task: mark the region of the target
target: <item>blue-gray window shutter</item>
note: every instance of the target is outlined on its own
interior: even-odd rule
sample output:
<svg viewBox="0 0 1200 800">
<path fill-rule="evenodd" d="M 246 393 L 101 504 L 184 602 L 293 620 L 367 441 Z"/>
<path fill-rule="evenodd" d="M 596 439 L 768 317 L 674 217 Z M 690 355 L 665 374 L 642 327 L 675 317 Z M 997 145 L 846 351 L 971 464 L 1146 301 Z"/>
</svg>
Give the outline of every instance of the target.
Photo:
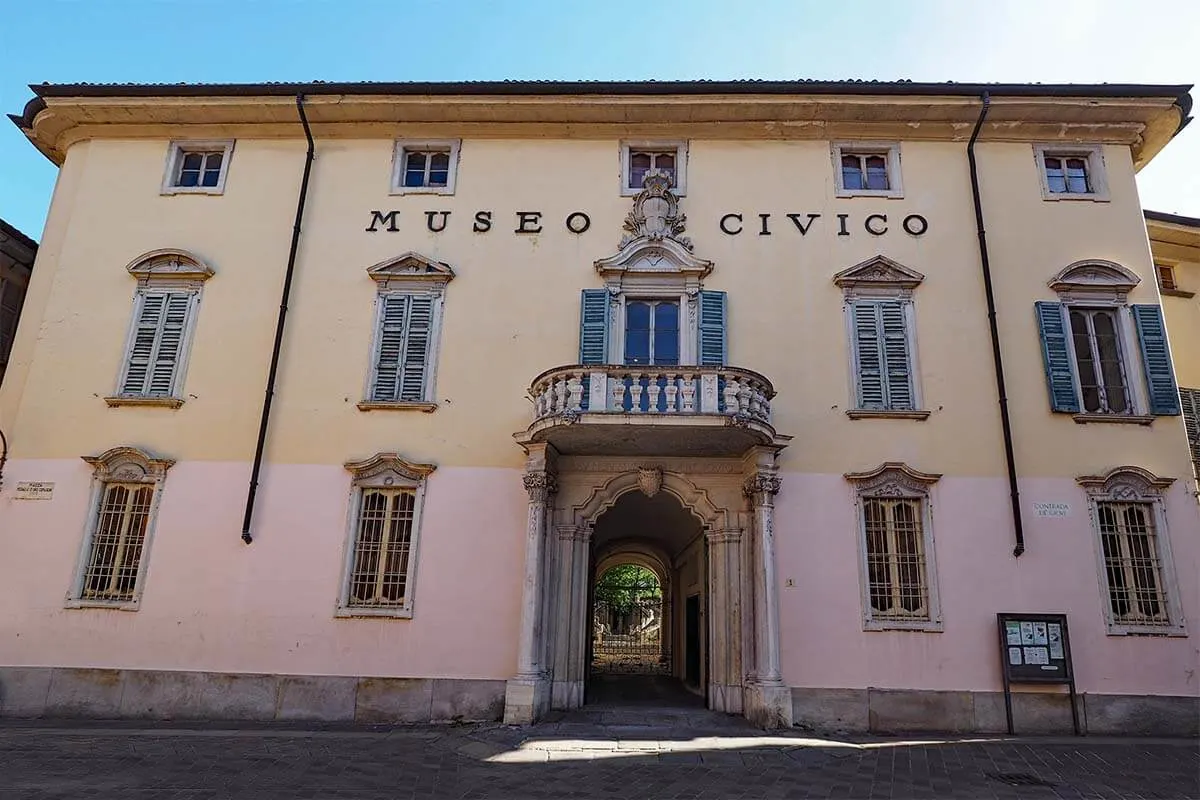
<svg viewBox="0 0 1200 800">
<path fill-rule="evenodd" d="M 698 330 L 698 364 L 704 366 L 721 366 L 726 364 L 727 348 L 726 320 L 727 316 L 727 293 L 722 291 L 700 291 L 698 302 L 699 307 Z"/>
<path fill-rule="evenodd" d="M 1052 411 L 1077 414 L 1080 410 L 1080 404 L 1075 385 L 1074 363 L 1071 356 L 1068 335 L 1065 325 L 1062 304 L 1056 302 L 1038 301 L 1035 305 L 1035 312 L 1039 327 L 1045 370 Z"/>
<path fill-rule="evenodd" d="M 865 409 L 885 409 L 885 394 L 883 360 L 881 353 L 880 328 L 877 316 L 877 304 L 869 302 L 855 302 L 851 306 L 854 330 L 854 344 L 857 370 L 858 408 Z"/>
<path fill-rule="evenodd" d="M 121 394 L 132 395 L 166 397 L 173 393 L 193 296 L 191 292 L 144 292 L 139 295 L 134 333 L 128 354 L 121 389 Z"/>
<path fill-rule="evenodd" d="M 1180 415 L 1179 395 L 1166 338 L 1166 330 L 1160 306 L 1156 305 L 1132 305 L 1131 309 L 1137 329 L 1149 397 L 1150 411 L 1156 415 Z"/>
<path fill-rule="evenodd" d="M 884 361 L 886 366 L 887 406 L 888 410 L 910 410 L 914 408 L 909 348 L 903 304 L 896 301 L 885 301 L 878 304 L 883 338 Z"/>
<path fill-rule="evenodd" d="M 607 289 L 583 289 L 581 293 L 581 304 L 579 350 L 579 364 L 605 364 L 608 360 L 609 302 L 609 294 Z"/>
<path fill-rule="evenodd" d="M 375 357 L 375 368 L 371 399 L 377 402 L 428 402 L 427 389 L 435 297 L 428 294 L 391 293 L 382 296 Z"/>
</svg>

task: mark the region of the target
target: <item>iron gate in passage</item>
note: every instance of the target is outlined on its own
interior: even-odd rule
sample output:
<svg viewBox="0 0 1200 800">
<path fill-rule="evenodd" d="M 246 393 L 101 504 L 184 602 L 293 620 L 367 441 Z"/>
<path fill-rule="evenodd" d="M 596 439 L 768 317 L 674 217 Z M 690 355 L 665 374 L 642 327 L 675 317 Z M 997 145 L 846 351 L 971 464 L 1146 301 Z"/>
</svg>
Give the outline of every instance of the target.
<svg viewBox="0 0 1200 800">
<path fill-rule="evenodd" d="M 597 673 L 618 674 L 670 674 L 669 649 L 664 641 L 665 632 L 664 619 L 665 607 L 657 578 L 647 570 L 638 569 L 638 574 L 613 576 L 613 572 L 622 568 L 618 567 L 605 574 L 597 583 L 593 620 L 592 670 Z M 613 577 L 633 578 L 627 582 L 615 582 Z"/>
</svg>

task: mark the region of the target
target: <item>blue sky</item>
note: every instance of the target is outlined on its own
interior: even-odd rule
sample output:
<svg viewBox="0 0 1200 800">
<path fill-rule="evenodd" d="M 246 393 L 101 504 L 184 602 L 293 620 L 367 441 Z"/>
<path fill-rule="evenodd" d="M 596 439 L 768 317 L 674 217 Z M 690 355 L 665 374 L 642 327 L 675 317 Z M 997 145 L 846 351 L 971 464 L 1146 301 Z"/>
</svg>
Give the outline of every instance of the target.
<svg viewBox="0 0 1200 800">
<path fill-rule="evenodd" d="M 744 3 L 713 0 L 521 0 L 391 0 L 387 2 L 344 0 L 0 0 L 3 48 L 0 57 L 0 110 L 16 114 L 30 97 L 26 84 L 45 82 L 209 82 L 515 79 L 911 79 L 921 81 L 1091 82 L 1200 83 L 1200 61 L 1194 38 L 1200 30 L 1200 3 L 1193 0 L 1011 0 L 913 0 L 903 3 L 880 0 L 756 0 Z M 57 171 L 5 120 L 0 120 L 0 217 L 39 239 Z M 1200 217 L 1200 122 L 1183 132 L 1138 178 L 1144 207 Z"/>
</svg>

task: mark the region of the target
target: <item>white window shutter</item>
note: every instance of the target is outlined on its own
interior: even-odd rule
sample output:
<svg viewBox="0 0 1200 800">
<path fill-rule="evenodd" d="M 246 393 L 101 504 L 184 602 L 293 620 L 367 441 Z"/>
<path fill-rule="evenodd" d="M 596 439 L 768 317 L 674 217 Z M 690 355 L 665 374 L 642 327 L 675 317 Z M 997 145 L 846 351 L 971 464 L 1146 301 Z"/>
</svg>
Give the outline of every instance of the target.
<svg viewBox="0 0 1200 800">
<path fill-rule="evenodd" d="M 150 376 L 147 394 L 158 397 L 173 396 L 176 376 L 181 358 L 184 339 L 193 297 L 190 293 L 170 293 L 165 300 L 165 309 L 160 326 L 157 345 Z"/>
<path fill-rule="evenodd" d="M 135 327 L 127 356 L 125 374 L 122 384 L 121 394 L 132 395 L 143 395 L 146 391 L 158 333 L 166 303 L 166 295 L 159 293 L 140 293 L 135 310 L 136 318 Z"/>
<path fill-rule="evenodd" d="M 914 408 L 908 337 L 903 304 L 897 301 L 886 301 L 878 304 L 883 338 L 886 369 L 887 406 L 888 410 L 910 410 Z"/>
<path fill-rule="evenodd" d="M 858 373 L 857 379 L 858 393 L 858 407 L 862 409 L 885 409 L 885 390 L 881 336 L 877 304 L 868 302 L 857 302 L 850 305 L 854 328 L 854 343 Z"/>
<path fill-rule="evenodd" d="M 428 295 L 414 295 L 411 300 L 409 324 L 404 349 L 404 359 L 401 375 L 401 401 L 418 402 L 427 400 L 425 388 L 432 326 L 433 306 L 433 297 Z"/>
<path fill-rule="evenodd" d="M 390 293 L 381 297 L 380 328 L 378 332 L 372 400 L 378 402 L 421 402 L 426 400 L 427 378 L 429 367 L 435 299 L 433 295 Z"/>
</svg>

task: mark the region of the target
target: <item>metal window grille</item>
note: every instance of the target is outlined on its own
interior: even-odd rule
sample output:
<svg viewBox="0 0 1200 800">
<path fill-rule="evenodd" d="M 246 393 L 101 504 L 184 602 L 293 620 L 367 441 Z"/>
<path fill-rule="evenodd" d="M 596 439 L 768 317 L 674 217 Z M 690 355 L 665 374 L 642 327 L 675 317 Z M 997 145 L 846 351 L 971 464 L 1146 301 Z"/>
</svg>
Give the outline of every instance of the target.
<svg viewBox="0 0 1200 800">
<path fill-rule="evenodd" d="M 1097 502 L 1097 513 L 1109 600 L 1113 621 L 1120 624 L 1153 625 L 1170 625 L 1168 608 L 1164 594 L 1160 558 L 1152 506 L 1148 503 Z"/>
<path fill-rule="evenodd" d="M 930 620 L 927 571 L 922 514 L 922 501 L 918 499 L 871 499 L 864 500 L 864 513 L 869 599 L 872 617 L 907 620 Z"/>
<path fill-rule="evenodd" d="M 1084 408 L 1087 412 L 1125 414 L 1132 412 L 1124 370 L 1116 311 L 1109 309 L 1070 308 L 1069 320 L 1080 388 Z"/>
<path fill-rule="evenodd" d="M 93 533 L 91 537 L 88 560 L 83 577 L 80 595 L 82 599 L 120 602 L 133 600 L 146 534 L 154 487 L 137 484 L 109 483 L 105 485 Z"/>
<path fill-rule="evenodd" d="M 409 489 L 396 489 L 386 490 L 371 489 L 363 491 L 358 518 L 354 547 L 354 555 L 347 603 L 353 607 L 386 607 L 403 605 L 406 601 L 411 559 L 411 548 L 416 499 L 416 491 Z"/>
</svg>

